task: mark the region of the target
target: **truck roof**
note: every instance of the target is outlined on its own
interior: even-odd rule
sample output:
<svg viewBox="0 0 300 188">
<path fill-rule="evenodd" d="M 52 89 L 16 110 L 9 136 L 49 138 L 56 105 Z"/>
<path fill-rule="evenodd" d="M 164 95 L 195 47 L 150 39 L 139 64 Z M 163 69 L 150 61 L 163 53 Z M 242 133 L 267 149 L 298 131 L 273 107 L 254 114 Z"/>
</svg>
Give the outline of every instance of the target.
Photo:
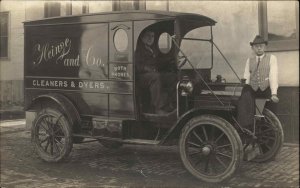
<svg viewBox="0 0 300 188">
<path fill-rule="evenodd" d="M 199 14 L 189 13 L 176 12 L 162 11 L 114 11 L 112 12 L 107 12 L 88 14 L 76 15 L 66 16 L 54 17 L 37 20 L 27 21 L 24 22 L 24 26 L 31 26 L 48 25 L 69 24 L 92 23 L 103 23 L 110 22 L 127 21 L 150 20 L 156 19 L 160 20 L 173 19 L 177 19 L 196 22 L 197 25 L 206 26 L 210 26 L 215 25 L 216 21 L 208 17 Z"/>
</svg>

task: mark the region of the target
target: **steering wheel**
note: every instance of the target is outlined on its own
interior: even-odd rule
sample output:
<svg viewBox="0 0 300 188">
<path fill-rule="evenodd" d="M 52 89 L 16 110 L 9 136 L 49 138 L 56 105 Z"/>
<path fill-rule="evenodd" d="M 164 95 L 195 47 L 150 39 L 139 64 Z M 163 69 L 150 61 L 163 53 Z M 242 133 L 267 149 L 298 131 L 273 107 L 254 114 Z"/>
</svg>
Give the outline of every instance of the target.
<svg viewBox="0 0 300 188">
<path fill-rule="evenodd" d="M 178 56 L 177 58 L 178 62 L 177 65 L 179 69 L 183 66 L 184 66 L 187 61 L 187 58 L 184 56 Z"/>
</svg>

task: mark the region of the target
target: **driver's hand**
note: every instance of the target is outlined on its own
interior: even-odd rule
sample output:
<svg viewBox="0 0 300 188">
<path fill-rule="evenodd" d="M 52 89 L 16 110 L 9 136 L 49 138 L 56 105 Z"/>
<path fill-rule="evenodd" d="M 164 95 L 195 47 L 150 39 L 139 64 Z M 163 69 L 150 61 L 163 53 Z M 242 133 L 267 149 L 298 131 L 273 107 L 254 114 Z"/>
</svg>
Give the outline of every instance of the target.
<svg viewBox="0 0 300 188">
<path fill-rule="evenodd" d="M 150 72 L 156 72 L 156 70 L 157 69 L 146 66 L 144 66 L 143 69 L 143 71 L 147 73 Z"/>
<path fill-rule="evenodd" d="M 279 99 L 276 94 L 274 94 L 271 96 L 271 100 L 275 103 L 278 103 L 279 101 Z"/>
</svg>

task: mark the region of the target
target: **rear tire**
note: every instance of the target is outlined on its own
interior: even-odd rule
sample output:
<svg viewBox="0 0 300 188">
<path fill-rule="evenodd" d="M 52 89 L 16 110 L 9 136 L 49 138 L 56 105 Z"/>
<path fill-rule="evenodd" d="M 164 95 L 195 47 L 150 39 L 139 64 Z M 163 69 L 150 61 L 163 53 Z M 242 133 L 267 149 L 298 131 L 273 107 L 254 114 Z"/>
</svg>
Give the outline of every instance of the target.
<svg viewBox="0 0 300 188">
<path fill-rule="evenodd" d="M 217 116 L 211 115 L 201 115 L 192 119 L 186 124 L 181 133 L 179 144 L 180 155 L 183 163 L 187 170 L 197 178 L 203 181 L 215 183 L 221 182 L 231 177 L 239 166 L 243 157 L 243 149 L 241 140 L 237 132 L 231 124 L 225 120 Z"/>
<path fill-rule="evenodd" d="M 263 118 L 259 121 L 256 122 L 256 131 L 255 135 L 256 135 L 258 139 L 257 143 L 259 147 L 260 151 L 261 154 L 256 157 L 251 161 L 260 162 L 264 162 L 268 161 L 273 160 L 280 151 L 282 147 L 284 140 L 284 135 L 282 126 L 279 120 L 275 114 L 271 111 L 267 109 L 264 109 L 263 114 L 266 118 Z"/>
<path fill-rule="evenodd" d="M 36 118 L 33 123 L 32 130 L 32 136 L 34 145 L 37 152 L 40 157 L 44 160 L 48 162 L 56 162 L 60 161 L 64 159 L 68 156 L 72 149 L 73 144 L 72 135 L 72 131 L 71 126 L 65 115 L 60 111 L 56 109 L 48 107 L 44 109 L 39 112 Z"/>
</svg>

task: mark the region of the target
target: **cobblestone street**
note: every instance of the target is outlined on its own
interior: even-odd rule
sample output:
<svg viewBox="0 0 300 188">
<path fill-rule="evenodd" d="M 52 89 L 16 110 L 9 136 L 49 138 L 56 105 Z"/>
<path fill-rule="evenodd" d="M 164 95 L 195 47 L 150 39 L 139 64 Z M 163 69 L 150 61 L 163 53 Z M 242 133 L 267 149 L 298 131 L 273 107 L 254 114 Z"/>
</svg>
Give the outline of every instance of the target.
<svg viewBox="0 0 300 188">
<path fill-rule="evenodd" d="M 30 140 L 30 132 L 19 129 L 15 129 L 15 131 L 1 131 L 1 187 L 170 187 L 174 188 L 179 187 L 264 187 L 278 187 L 282 188 L 299 186 L 299 145 L 285 145 L 275 161 L 264 163 L 243 162 L 236 174 L 229 180 L 221 184 L 212 184 L 204 183 L 196 179 L 186 171 L 180 160 L 178 149 L 177 147 L 158 147 L 126 145 L 117 150 L 106 149 L 100 144 L 96 142 L 81 144 L 74 144 L 70 157 L 64 161 L 59 163 L 47 163 L 42 161 L 35 152 Z"/>
</svg>

